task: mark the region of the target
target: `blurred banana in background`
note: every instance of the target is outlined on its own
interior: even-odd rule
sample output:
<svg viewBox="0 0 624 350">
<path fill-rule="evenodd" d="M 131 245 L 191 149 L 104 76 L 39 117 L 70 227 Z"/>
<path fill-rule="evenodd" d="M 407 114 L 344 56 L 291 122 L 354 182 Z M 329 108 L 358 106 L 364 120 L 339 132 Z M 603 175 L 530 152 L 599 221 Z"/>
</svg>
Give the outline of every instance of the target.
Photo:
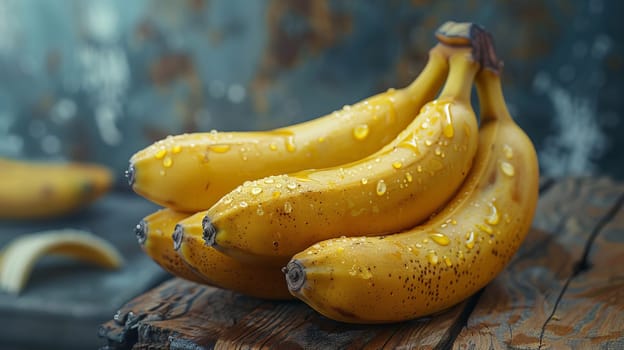
<svg viewBox="0 0 624 350">
<path fill-rule="evenodd" d="M 4 159 L 0 158 L 0 219 L 38 219 L 49 218 L 69 214 L 86 206 L 101 196 L 109 190 L 112 184 L 113 176 L 109 169 L 101 165 L 72 162 L 64 163 L 40 162 Z"/>
<path fill-rule="evenodd" d="M 112 172 L 106 167 L 100 165 L 74 162 L 42 162 L 4 159 L 0 158 L 0 219 L 11 220 L 36 220 L 51 219 L 78 212 L 106 193 L 111 187 L 113 180 Z M 85 231 L 72 229 L 46 231 L 22 235 L 12 240 L 1 248 L 0 257 L 0 289 L 10 293 L 18 294 L 25 286 L 31 272 L 42 257 L 50 255 L 59 255 L 111 269 L 119 268 L 123 263 L 123 258 L 115 246 L 95 235 Z"/>
</svg>

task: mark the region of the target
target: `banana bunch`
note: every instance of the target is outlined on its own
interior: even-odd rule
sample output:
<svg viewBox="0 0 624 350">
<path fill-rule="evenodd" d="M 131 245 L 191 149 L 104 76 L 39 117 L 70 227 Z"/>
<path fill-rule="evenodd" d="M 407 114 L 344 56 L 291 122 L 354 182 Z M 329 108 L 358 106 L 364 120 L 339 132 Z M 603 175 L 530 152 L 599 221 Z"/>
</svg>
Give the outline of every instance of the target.
<svg viewBox="0 0 624 350">
<path fill-rule="evenodd" d="M 111 186 L 113 177 L 111 171 L 107 168 L 98 164 L 72 163 L 33 162 L 13 160 L 0 158 L 0 219 L 34 219 L 47 218 L 67 214 L 75 211 L 94 201 L 108 191 Z"/>
<path fill-rule="evenodd" d="M 537 202 L 538 192 L 538 164 L 532 142 L 511 118 L 505 105 L 497 68 L 480 70 L 476 82 L 481 110 L 481 124 L 479 134 L 479 146 L 474 164 L 461 188 L 444 209 L 422 224 L 399 233 L 376 237 L 360 237 L 332 239 L 318 243 L 295 255 L 285 269 L 289 290 L 319 312 L 333 319 L 357 323 L 380 323 L 410 319 L 431 314 L 450 307 L 481 289 L 501 271 L 519 247 L 530 227 Z"/>
<path fill-rule="evenodd" d="M 435 313 L 462 301 L 491 281 L 505 266 L 527 234 L 536 208 L 538 192 L 538 164 L 533 144 L 508 113 L 500 84 L 500 66 L 490 34 L 475 24 L 447 22 L 435 33 L 439 43 L 430 50 L 429 61 L 421 74 L 409 87 L 382 93 L 324 117 L 290 127 L 264 132 L 213 133 L 172 136 L 133 155 L 128 173 L 131 185 L 138 193 L 166 207 L 144 218 L 137 226 L 136 235 L 145 253 L 170 273 L 189 280 L 267 299 L 298 298 L 328 318 L 353 323 L 397 322 Z M 476 85 L 480 110 L 478 121 L 471 102 L 471 90 Z"/>
</svg>

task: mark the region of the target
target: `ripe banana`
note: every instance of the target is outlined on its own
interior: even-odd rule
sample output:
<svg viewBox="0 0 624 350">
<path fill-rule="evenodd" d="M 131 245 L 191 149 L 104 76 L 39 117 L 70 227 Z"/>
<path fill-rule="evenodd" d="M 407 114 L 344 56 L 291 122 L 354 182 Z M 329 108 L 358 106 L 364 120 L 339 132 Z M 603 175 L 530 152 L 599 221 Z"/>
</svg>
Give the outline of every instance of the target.
<svg viewBox="0 0 624 350">
<path fill-rule="evenodd" d="M 138 152 L 131 157 L 127 174 L 134 191 L 155 203 L 181 211 L 195 212 L 209 208 L 224 195 L 245 181 L 304 169 L 333 166 L 355 160 L 375 152 L 394 137 L 411 122 L 422 106 L 436 95 L 443 83 L 448 70 L 446 60 L 439 55 L 432 55 L 421 74 L 406 88 L 397 90 L 391 89 L 323 117 L 287 127 L 265 132 L 213 132 L 176 135 L 157 142 Z"/>
<path fill-rule="evenodd" d="M 492 280 L 504 267 L 517 250 L 530 227 L 538 199 L 538 164 L 536 154 L 531 141 L 512 119 L 507 110 L 496 69 L 484 69 L 479 74 L 476 81 L 481 110 L 480 141 L 475 163 L 466 181 L 454 199 L 438 214 L 425 224 L 401 233 L 382 237 L 346 238 L 323 241 L 295 255 L 284 270 L 291 293 L 325 316 L 337 320 L 356 323 L 375 323 L 400 321 L 431 314 L 446 309 L 472 295 Z M 498 68 L 496 64 L 489 65 Z"/>
<path fill-rule="evenodd" d="M 85 231 L 67 229 L 58 231 L 46 231 L 22 236 L 11 241 L 0 253 L 0 289 L 10 293 L 17 294 L 23 289 L 38 259 L 46 255 L 61 255 L 96 264 L 104 268 L 115 269 L 120 267 L 123 263 L 123 258 L 114 246 L 101 238 Z"/>
<path fill-rule="evenodd" d="M 166 208 L 157 211 L 149 215 L 142 219 L 135 229 L 135 233 L 138 241 L 142 249 L 146 254 L 166 271 L 174 275 L 194 282 L 206 284 L 207 282 L 195 271 L 188 266 L 181 258 L 174 249 L 172 234 L 177 222 L 189 216 L 189 214 L 179 212 Z"/>
<path fill-rule="evenodd" d="M 103 166 L 92 164 L 29 162 L 4 159 L 0 159 L 0 219 L 22 219 L 45 218 L 67 214 L 87 205 L 103 194 L 110 188 L 112 181 L 112 173 Z"/>
<path fill-rule="evenodd" d="M 415 120 L 392 141 L 377 152 L 358 161 L 335 167 L 317 170 L 308 170 L 246 182 L 225 196 L 206 212 L 205 241 L 224 253 L 243 260 L 254 261 L 260 260 L 283 266 L 294 254 L 321 240 L 344 235 L 380 235 L 412 227 L 427 218 L 447 201 L 462 183 L 472 164 L 477 147 L 477 120 L 470 103 L 471 88 L 480 64 L 471 58 L 471 48 L 453 48 L 439 43 L 429 55 L 448 57 L 450 72 L 439 98 L 425 105 Z"/>
<path fill-rule="evenodd" d="M 203 238 L 202 221 L 203 215 L 199 213 L 179 222 L 175 229 L 174 238 L 175 246 L 183 260 L 194 270 L 198 272 L 209 284 L 251 296 L 267 299 L 292 299 L 283 276 L 278 267 L 259 264 L 248 264 L 240 262 L 210 247 L 205 246 Z"/>
</svg>

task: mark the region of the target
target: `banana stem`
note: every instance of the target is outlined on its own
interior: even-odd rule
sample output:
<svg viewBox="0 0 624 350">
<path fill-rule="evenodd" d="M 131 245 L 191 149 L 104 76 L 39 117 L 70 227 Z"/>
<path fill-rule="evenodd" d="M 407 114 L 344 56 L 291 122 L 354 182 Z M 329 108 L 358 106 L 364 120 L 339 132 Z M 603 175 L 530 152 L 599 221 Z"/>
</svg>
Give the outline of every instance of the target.
<svg viewBox="0 0 624 350">
<path fill-rule="evenodd" d="M 480 29 L 480 27 L 473 23 L 469 22 L 460 22 L 448 21 L 439 27 L 435 34 L 435 35 L 439 42 L 452 46 L 470 46 L 474 40 L 474 33 L 475 29 Z"/>
<path fill-rule="evenodd" d="M 468 102 L 470 102 L 472 85 L 476 74 L 480 67 L 480 63 L 474 60 L 471 53 L 471 49 L 456 49 L 457 53 L 452 53 L 449 59 L 450 68 L 448 77 L 440 95 L 439 98 L 452 98 Z"/>
<path fill-rule="evenodd" d="M 483 123 L 495 120 L 512 119 L 507 108 L 502 90 L 500 75 L 498 71 L 487 69 L 482 69 L 477 75 L 475 83 L 479 102 L 481 123 Z"/>
<path fill-rule="evenodd" d="M 427 97 L 433 92 L 428 89 L 423 89 L 423 86 L 441 86 L 448 72 L 448 67 L 447 56 L 438 51 L 437 46 L 429 51 L 429 58 L 421 73 L 406 89 L 412 100 L 417 101 L 424 101 L 432 99 Z M 439 92 L 435 91 L 433 96 Z"/>
<path fill-rule="evenodd" d="M 484 30 L 480 30 L 475 37 L 475 41 L 473 47 L 478 54 L 477 58 L 481 64 L 482 68 L 475 79 L 475 83 L 479 100 L 480 112 L 480 118 L 482 123 L 494 120 L 513 120 L 507 108 L 504 97 L 501 84 L 500 75 L 503 64 L 498 58 L 495 49 L 492 35 Z"/>
</svg>

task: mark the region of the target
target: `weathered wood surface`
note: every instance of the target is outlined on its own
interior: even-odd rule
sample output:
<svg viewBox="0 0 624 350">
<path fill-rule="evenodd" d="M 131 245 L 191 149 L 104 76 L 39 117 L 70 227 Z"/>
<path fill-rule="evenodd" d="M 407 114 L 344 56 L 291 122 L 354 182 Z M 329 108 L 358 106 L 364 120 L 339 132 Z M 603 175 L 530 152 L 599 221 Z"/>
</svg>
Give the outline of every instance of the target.
<svg viewBox="0 0 624 350">
<path fill-rule="evenodd" d="M 97 337 L 97 328 L 114 314 L 121 304 L 157 285 L 170 277 L 140 250 L 132 230 L 140 218 L 156 210 L 156 206 L 130 192 L 111 192 L 84 210 L 66 217 L 31 221 L 12 221 L 0 220 L 0 248 L 9 241 L 22 235 L 40 231 L 73 228 L 87 230 L 111 243 L 120 251 L 126 262 L 121 269 L 112 271 L 83 264 L 77 264 L 74 260 L 57 257 L 45 257 L 37 262 L 25 288 L 19 296 L 0 292 L 0 349 L 93 349 L 106 343 Z"/>
<path fill-rule="evenodd" d="M 484 290 L 466 325 L 453 344 L 455 349 L 510 348 L 569 348 L 574 349 L 591 348 L 624 348 L 624 295 L 622 289 L 624 274 L 624 212 L 621 207 L 624 196 L 624 186 L 604 180 L 571 179 L 553 184 L 541 197 L 533 229 L 515 258 L 505 271 Z M 611 264 L 605 272 L 605 266 L 596 265 L 593 260 L 609 257 L 606 262 Z M 607 225 L 610 229 L 608 245 L 598 243 L 604 241 Z"/>
<path fill-rule="evenodd" d="M 584 178 L 541 182 L 542 191 L 533 229 L 507 269 L 482 291 L 459 305 L 434 317 L 387 325 L 351 325 L 332 321 L 319 315 L 301 302 L 268 302 L 174 278 L 123 306 L 116 318 L 101 326 L 100 335 L 107 340 L 109 349 L 150 349 L 167 348 L 182 349 L 249 348 L 323 349 L 330 348 L 362 349 L 498 349 L 581 348 L 624 349 L 624 184 L 608 180 Z"/>
</svg>

